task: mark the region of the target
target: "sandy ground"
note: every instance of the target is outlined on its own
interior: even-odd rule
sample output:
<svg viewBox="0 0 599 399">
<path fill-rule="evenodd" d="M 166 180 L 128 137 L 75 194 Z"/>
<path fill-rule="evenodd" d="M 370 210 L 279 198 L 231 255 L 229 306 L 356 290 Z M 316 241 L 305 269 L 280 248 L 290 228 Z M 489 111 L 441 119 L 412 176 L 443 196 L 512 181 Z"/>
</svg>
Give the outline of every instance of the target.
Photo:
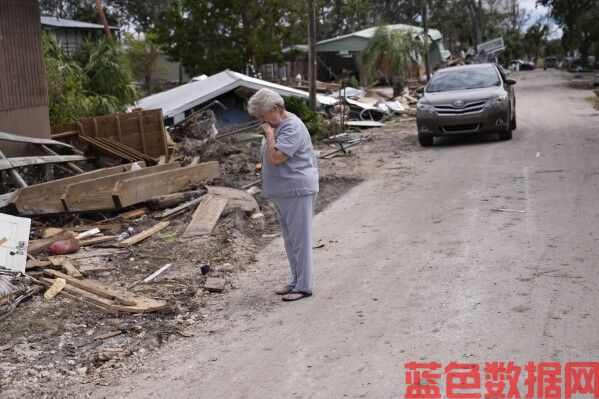
<svg viewBox="0 0 599 399">
<path fill-rule="evenodd" d="M 393 398 L 405 396 L 404 364 L 410 361 L 467 362 L 514 361 L 522 366 L 527 361 L 597 361 L 599 357 L 599 275 L 595 266 L 598 258 L 599 142 L 599 114 L 584 99 L 589 92 L 567 88 L 560 71 L 520 72 L 516 88 L 518 127 L 511 142 L 498 142 L 495 137 L 440 139 L 433 148 L 417 148 L 414 135 L 392 135 L 365 148 L 361 167 L 368 171 L 367 179 L 315 217 L 316 240 L 326 245 L 316 251 L 317 287 L 314 297 L 294 303 L 284 303 L 271 292 L 287 275 L 283 245 L 279 237 L 258 254 L 258 260 L 236 276 L 233 289 L 206 303 L 204 322 L 192 325 L 193 336 L 167 344 L 133 368 L 118 370 L 99 379 L 90 379 L 73 390 L 57 392 L 55 397 L 133 398 L 339 398 Z"/>
</svg>

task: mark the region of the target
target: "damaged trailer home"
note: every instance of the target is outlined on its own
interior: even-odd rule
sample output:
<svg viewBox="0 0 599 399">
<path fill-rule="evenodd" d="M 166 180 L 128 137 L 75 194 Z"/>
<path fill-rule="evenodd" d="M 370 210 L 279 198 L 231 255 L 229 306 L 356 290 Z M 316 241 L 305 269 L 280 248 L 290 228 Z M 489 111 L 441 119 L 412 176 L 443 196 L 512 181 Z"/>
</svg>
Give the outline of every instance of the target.
<svg viewBox="0 0 599 399">
<path fill-rule="evenodd" d="M 217 126 L 219 130 L 232 126 L 252 121 L 252 119 L 245 109 L 245 102 L 253 93 L 263 88 L 268 88 L 278 93 L 282 96 L 294 96 L 308 99 L 308 92 L 269 82 L 228 70 L 226 70 L 204 79 L 194 80 L 188 83 L 169 90 L 146 97 L 138 101 L 134 106 L 145 109 L 161 108 L 164 116 L 165 126 L 170 127 L 179 123 L 200 110 L 208 108 L 212 110 L 216 118 Z M 323 106 L 332 106 L 339 101 L 329 96 L 317 95 L 317 101 Z"/>
</svg>

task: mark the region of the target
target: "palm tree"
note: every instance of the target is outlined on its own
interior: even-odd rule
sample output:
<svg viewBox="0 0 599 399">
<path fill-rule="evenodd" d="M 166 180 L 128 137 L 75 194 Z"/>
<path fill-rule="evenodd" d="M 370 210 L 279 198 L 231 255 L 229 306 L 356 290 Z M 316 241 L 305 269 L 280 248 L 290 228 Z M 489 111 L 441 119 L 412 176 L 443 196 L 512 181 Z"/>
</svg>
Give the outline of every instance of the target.
<svg viewBox="0 0 599 399">
<path fill-rule="evenodd" d="M 538 57 L 544 50 L 544 48 L 547 42 L 547 37 L 549 33 L 549 29 L 548 25 L 543 25 L 536 23 L 530 27 L 527 31 L 524 36 L 524 41 L 528 49 L 527 54 L 533 57 L 532 61 L 536 62 Z"/>
<path fill-rule="evenodd" d="M 377 29 L 365 48 L 361 53 L 359 61 L 362 72 L 369 78 L 373 79 L 380 78 L 384 78 L 388 84 L 401 83 L 409 76 L 416 60 L 420 58 L 424 46 L 423 41 L 428 42 L 428 39 L 422 39 L 411 32 L 390 29 L 385 26 L 377 28 Z"/>
</svg>

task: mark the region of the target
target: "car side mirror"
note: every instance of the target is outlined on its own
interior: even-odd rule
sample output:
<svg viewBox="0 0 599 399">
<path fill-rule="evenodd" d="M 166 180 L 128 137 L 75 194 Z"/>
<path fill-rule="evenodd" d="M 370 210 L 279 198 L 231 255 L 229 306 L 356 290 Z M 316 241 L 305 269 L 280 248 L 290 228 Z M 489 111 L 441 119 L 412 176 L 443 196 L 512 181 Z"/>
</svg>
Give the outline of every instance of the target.
<svg viewBox="0 0 599 399">
<path fill-rule="evenodd" d="M 513 79 L 507 78 L 506 81 L 507 84 L 511 86 L 511 85 L 515 85 L 516 83 L 517 82 Z"/>
</svg>

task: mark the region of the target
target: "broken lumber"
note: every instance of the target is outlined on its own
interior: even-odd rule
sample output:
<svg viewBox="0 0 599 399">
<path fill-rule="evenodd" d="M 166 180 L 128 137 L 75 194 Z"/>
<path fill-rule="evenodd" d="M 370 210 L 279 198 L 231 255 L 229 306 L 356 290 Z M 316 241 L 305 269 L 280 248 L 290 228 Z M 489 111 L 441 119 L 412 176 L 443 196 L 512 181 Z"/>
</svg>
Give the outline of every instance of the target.
<svg viewBox="0 0 599 399">
<path fill-rule="evenodd" d="M 227 204 L 228 200 L 226 197 L 218 196 L 209 193 L 208 195 L 204 196 L 194 213 L 191 221 L 187 227 L 182 237 L 185 238 L 211 234 L 214 227 L 218 221 Z"/>
<path fill-rule="evenodd" d="M 96 282 L 91 280 L 82 280 L 62 273 L 52 269 L 44 269 L 43 273 L 52 277 L 65 279 L 67 283 L 74 286 L 108 299 L 113 300 L 125 305 L 132 306 L 136 305 L 135 301 L 128 298 L 113 290 L 103 286 Z"/>
<path fill-rule="evenodd" d="M 75 236 L 76 239 L 79 240 L 89 237 L 90 237 L 101 232 L 99 228 L 94 228 L 87 231 L 81 233 Z"/>
<path fill-rule="evenodd" d="M 90 180 L 69 184 L 61 198 L 65 210 L 72 212 L 79 212 L 100 210 L 117 208 L 112 196 L 115 185 L 119 182 L 131 178 L 145 176 L 151 176 L 173 169 L 178 168 L 179 164 L 175 162 L 167 164 L 154 166 L 132 171 L 125 172 Z"/>
<path fill-rule="evenodd" d="M 56 278 L 52 284 L 47 290 L 44 294 L 44 298 L 47 300 L 51 300 L 63 290 L 66 284 L 66 280 L 65 280 L 61 278 Z"/>
<path fill-rule="evenodd" d="M 74 148 L 70 145 L 62 142 L 49 139 L 37 138 L 20 135 L 13 134 L 4 132 L 0 132 L 0 141 L 8 141 L 15 142 L 32 144 L 53 145 L 70 148 Z"/>
<path fill-rule="evenodd" d="M 49 182 L 33 185 L 23 188 L 17 190 L 11 199 L 11 203 L 15 206 L 18 212 L 23 215 L 62 213 L 66 211 L 62 202 L 61 198 L 68 185 L 80 182 L 97 179 L 102 177 L 124 172 L 130 169 L 130 165 L 117 165 L 119 166 L 101 169 Z"/>
<path fill-rule="evenodd" d="M 81 251 L 77 253 L 73 254 L 61 255 L 69 259 L 76 260 L 95 257 L 106 256 L 111 256 L 120 254 L 126 252 L 122 249 L 114 248 L 103 248 L 99 249 L 94 249 L 87 251 Z"/>
<path fill-rule="evenodd" d="M 58 266 L 62 268 L 67 274 L 67 275 L 78 278 L 79 277 L 83 277 L 78 268 L 76 261 L 68 258 L 62 255 L 56 255 L 54 256 L 48 256 L 49 262 L 54 266 Z"/>
<path fill-rule="evenodd" d="M 147 238 L 166 227 L 171 223 L 168 221 L 162 221 L 147 229 L 124 240 L 120 242 L 118 246 L 121 247 L 126 248 L 139 242 Z"/>
<path fill-rule="evenodd" d="M 80 241 L 80 246 L 83 247 L 90 246 L 115 240 L 118 237 L 114 235 L 110 235 L 106 236 L 102 236 L 89 239 Z"/>
<path fill-rule="evenodd" d="M 228 187 L 206 186 L 209 195 L 210 194 L 224 197 L 228 199 L 227 205 L 225 210 L 229 210 L 237 208 L 242 208 L 245 212 L 250 213 L 258 212 L 260 209 L 258 204 L 254 197 L 245 191 L 243 190 Z"/>
<path fill-rule="evenodd" d="M 55 242 L 63 240 L 67 240 L 72 238 L 76 235 L 72 232 L 68 231 L 67 232 L 53 236 L 48 238 L 36 240 L 30 240 L 27 252 L 31 255 L 36 255 L 44 251 L 51 245 Z"/>
<path fill-rule="evenodd" d="M 188 191 L 164 195 L 155 197 L 148 200 L 147 203 L 150 208 L 154 210 L 160 210 L 175 207 L 180 204 L 204 193 L 204 190 L 196 190 L 194 191 Z"/>
<path fill-rule="evenodd" d="M 38 268 L 47 267 L 51 265 L 51 261 L 43 261 L 38 259 L 34 257 L 32 257 L 26 261 L 26 270 L 31 269 Z"/>
<path fill-rule="evenodd" d="M 157 196 L 169 194 L 189 189 L 192 186 L 196 186 L 200 184 L 220 177 L 220 167 L 218 162 L 214 161 L 192 166 L 183 167 L 154 174 L 123 180 L 117 183 L 113 192 L 113 198 L 118 206 L 123 207 L 142 202 Z"/>
<path fill-rule="evenodd" d="M 189 207 L 198 203 L 202 200 L 202 196 L 199 197 L 191 200 L 181 204 L 174 208 L 166 210 L 161 214 L 156 217 L 160 219 L 170 216 L 179 212 Z"/>
<path fill-rule="evenodd" d="M 63 232 L 65 230 L 61 228 L 51 227 L 49 227 L 45 229 L 42 235 L 42 238 L 48 238 L 56 235 Z"/>
<path fill-rule="evenodd" d="M 138 218 L 144 216 L 147 212 L 147 208 L 143 207 L 145 208 L 141 208 L 122 213 L 118 215 L 119 218 L 128 220 L 129 219 L 133 219 Z"/>
<path fill-rule="evenodd" d="M 88 290 L 82 286 L 76 285 L 82 282 L 86 284 L 91 284 L 96 288 L 101 287 L 91 280 L 79 280 L 66 276 L 66 284 L 61 294 L 71 298 L 76 299 L 93 306 L 101 310 L 111 313 L 123 312 L 128 313 L 147 313 L 165 309 L 169 306 L 165 301 L 157 300 L 150 298 L 133 295 L 126 293 L 118 293 L 119 298 L 135 305 L 126 305 L 102 296 L 107 292 L 111 294 L 118 294 L 113 290 L 103 287 L 103 294 L 98 294 Z M 47 278 L 42 278 L 41 281 L 46 285 L 51 285 L 54 280 Z"/>
<path fill-rule="evenodd" d="M 172 263 L 168 263 L 158 269 L 154 272 L 143 279 L 138 281 L 128 287 L 131 289 L 141 283 L 146 283 L 151 281 L 162 273 L 166 270 L 172 266 Z"/>
<path fill-rule="evenodd" d="M 34 165 L 38 165 L 58 163 L 64 163 L 88 160 L 88 157 L 80 155 L 50 155 L 46 156 L 15 157 L 10 158 L 0 159 L 0 171 Z"/>
<path fill-rule="evenodd" d="M 127 162 L 141 161 L 145 161 L 147 165 L 155 165 L 158 163 L 153 158 L 145 154 L 114 140 L 107 138 L 98 138 L 79 136 L 79 139 L 82 140 L 99 152 L 114 158 L 119 158 Z"/>
</svg>

